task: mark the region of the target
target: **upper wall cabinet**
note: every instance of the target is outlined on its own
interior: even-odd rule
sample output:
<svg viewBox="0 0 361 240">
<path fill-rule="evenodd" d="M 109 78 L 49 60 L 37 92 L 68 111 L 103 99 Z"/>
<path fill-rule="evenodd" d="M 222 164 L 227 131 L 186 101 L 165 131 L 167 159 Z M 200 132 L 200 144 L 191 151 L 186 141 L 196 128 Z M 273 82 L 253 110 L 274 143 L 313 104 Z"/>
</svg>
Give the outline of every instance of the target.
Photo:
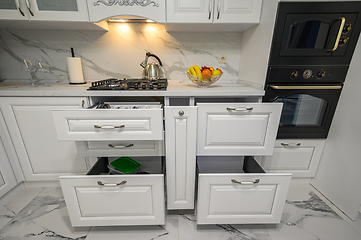
<svg viewBox="0 0 361 240">
<path fill-rule="evenodd" d="M 191 0 L 175 0 L 167 2 L 167 23 L 258 23 L 259 21 L 262 3 L 262 0 Z"/>
<path fill-rule="evenodd" d="M 159 23 L 165 23 L 166 17 L 165 18 L 166 7 L 165 0 L 145 0 L 141 1 L 137 0 L 121 1 L 97 0 L 87 0 L 89 12 L 90 22 L 98 22 L 105 19 L 117 16 L 136 16 L 150 19 L 155 21 Z"/>
<path fill-rule="evenodd" d="M 17 20 L 36 20 L 59 21 L 89 21 L 86 1 L 82 0 L 0 0 L 0 19 Z"/>
</svg>

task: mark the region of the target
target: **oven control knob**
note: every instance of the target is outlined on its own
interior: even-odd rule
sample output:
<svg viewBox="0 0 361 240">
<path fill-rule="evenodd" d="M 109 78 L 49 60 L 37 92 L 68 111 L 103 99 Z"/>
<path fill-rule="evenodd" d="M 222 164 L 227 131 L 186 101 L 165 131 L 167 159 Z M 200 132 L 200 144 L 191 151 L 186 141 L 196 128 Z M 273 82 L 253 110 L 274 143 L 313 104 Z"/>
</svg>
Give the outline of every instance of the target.
<svg viewBox="0 0 361 240">
<path fill-rule="evenodd" d="M 297 78 L 298 76 L 298 71 L 294 71 L 290 73 L 290 78 L 293 79 Z"/>
<path fill-rule="evenodd" d="M 325 77 L 326 73 L 325 75 L 325 71 L 321 70 L 321 71 L 317 73 L 317 77 L 320 79 L 324 77 Z"/>
<path fill-rule="evenodd" d="M 339 46 L 342 46 L 346 44 L 349 39 L 349 37 L 342 37 L 339 41 Z"/>
<path fill-rule="evenodd" d="M 352 28 L 352 25 L 350 24 L 345 24 L 343 29 L 342 32 L 343 34 L 347 34 Z"/>
<path fill-rule="evenodd" d="M 308 79 L 312 77 L 313 77 L 312 74 L 312 70 L 308 69 L 304 71 L 303 76 L 304 79 Z"/>
</svg>

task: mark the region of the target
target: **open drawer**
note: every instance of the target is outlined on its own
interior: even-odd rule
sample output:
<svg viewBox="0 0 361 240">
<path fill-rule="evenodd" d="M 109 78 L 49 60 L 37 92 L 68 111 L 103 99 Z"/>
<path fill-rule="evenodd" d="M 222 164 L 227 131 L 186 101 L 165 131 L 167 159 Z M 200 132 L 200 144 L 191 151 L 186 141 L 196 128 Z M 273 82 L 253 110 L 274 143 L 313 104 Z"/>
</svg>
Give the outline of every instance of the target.
<svg viewBox="0 0 361 240">
<path fill-rule="evenodd" d="M 72 226 L 111 226 L 134 225 L 164 225 L 165 221 L 164 186 L 164 179 L 162 157 L 139 157 L 134 159 L 142 165 L 140 167 L 142 172 L 149 172 L 141 174 L 113 175 L 109 175 L 108 162 L 108 158 L 100 158 L 89 171 L 86 176 L 61 176 L 60 181 Z"/>
<path fill-rule="evenodd" d="M 163 140 L 163 112 L 162 105 L 158 104 L 142 105 L 133 106 L 122 103 L 110 103 L 110 109 L 83 109 L 61 110 L 53 110 L 52 112 L 53 118 L 56 128 L 58 139 L 62 141 L 93 141 L 116 140 Z"/>
<path fill-rule="evenodd" d="M 279 223 L 281 218 L 292 175 L 287 173 L 266 173 L 253 157 L 198 157 L 197 163 L 198 169 L 198 189 L 197 218 L 197 224 L 250 224 L 273 223 Z"/>
</svg>

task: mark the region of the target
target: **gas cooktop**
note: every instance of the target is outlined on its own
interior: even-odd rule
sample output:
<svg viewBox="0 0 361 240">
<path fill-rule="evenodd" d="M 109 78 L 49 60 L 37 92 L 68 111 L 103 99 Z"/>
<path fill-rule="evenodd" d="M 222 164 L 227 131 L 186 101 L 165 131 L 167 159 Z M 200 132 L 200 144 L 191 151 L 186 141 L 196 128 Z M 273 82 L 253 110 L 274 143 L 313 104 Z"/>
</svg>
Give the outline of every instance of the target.
<svg viewBox="0 0 361 240">
<path fill-rule="evenodd" d="M 166 90 L 168 84 L 167 79 L 158 79 L 154 80 L 140 79 L 133 78 L 129 79 L 123 78 L 125 79 L 119 79 L 111 78 L 109 79 L 108 79 L 92 82 L 92 86 L 87 89 L 90 90 Z"/>
</svg>

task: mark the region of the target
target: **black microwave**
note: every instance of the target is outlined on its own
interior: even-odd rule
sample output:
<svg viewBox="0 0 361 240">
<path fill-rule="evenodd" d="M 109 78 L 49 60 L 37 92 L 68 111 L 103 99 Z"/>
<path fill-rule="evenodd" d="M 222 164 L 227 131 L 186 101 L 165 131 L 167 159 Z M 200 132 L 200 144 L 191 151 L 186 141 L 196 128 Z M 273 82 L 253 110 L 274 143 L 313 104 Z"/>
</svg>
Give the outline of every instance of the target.
<svg viewBox="0 0 361 240">
<path fill-rule="evenodd" d="M 345 2 L 280 2 L 278 8 L 273 37 L 271 51 L 269 61 L 269 66 L 300 65 L 349 65 L 358 39 L 361 26 L 361 1 L 349 1 Z"/>
</svg>

